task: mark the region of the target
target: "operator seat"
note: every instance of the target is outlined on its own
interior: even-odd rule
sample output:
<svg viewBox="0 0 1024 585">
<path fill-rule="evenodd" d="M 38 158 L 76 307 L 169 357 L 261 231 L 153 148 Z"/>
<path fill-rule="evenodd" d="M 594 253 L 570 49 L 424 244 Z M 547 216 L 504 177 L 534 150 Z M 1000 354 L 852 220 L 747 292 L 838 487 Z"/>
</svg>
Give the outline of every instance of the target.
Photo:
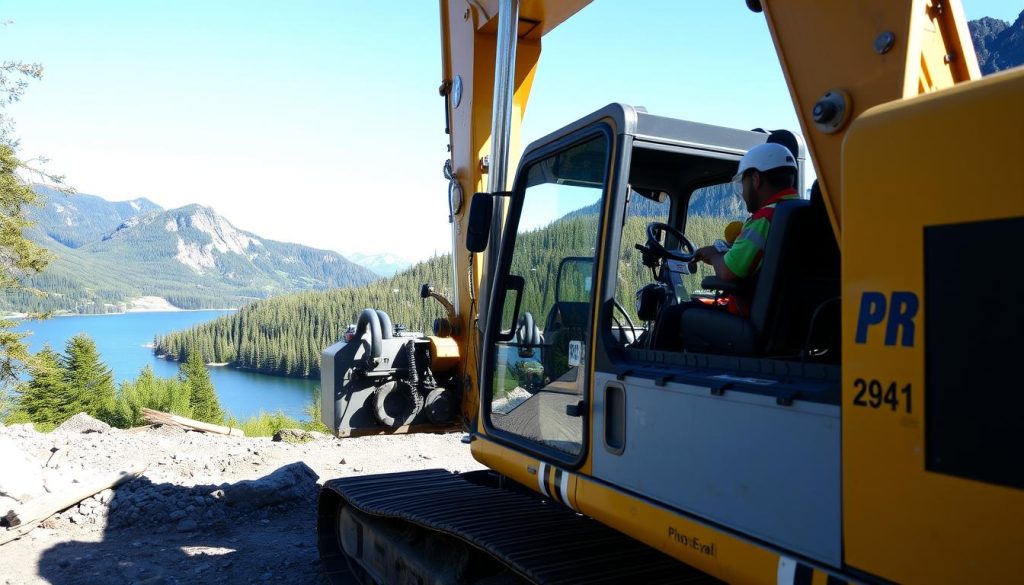
<svg viewBox="0 0 1024 585">
<path fill-rule="evenodd" d="M 838 247 L 817 182 L 813 185 L 810 200 L 788 200 L 777 203 L 766 244 L 763 262 L 752 295 L 750 317 L 743 317 L 720 310 L 691 309 L 684 312 L 678 325 L 681 344 L 686 351 L 737 356 L 797 357 L 814 345 L 816 349 L 828 349 L 830 357 L 838 359 L 839 323 L 838 299 L 840 292 L 840 260 Z"/>
<path fill-rule="evenodd" d="M 576 340 L 580 341 L 584 340 L 589 316 L 590 305 L 585 302 L 558 301 L 554 303 L 547 316 L 544 328 L 544 335 L 546 347 L 542 354 L 542 361 L 544 369 L 544 375 L 551 380 L 556 380 L 562 376 L 569 370 L 568 359 L 570 341 Z"/>
</svg>

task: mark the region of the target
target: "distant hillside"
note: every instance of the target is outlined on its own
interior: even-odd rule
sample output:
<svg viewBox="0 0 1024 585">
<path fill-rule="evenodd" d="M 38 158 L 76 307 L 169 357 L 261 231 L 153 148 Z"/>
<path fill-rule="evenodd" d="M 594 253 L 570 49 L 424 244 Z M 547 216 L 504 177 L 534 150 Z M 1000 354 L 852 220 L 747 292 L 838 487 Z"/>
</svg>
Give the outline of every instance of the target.
<svg viewBox="0 0 1024 585">
<path fill-rule="evenodd" d="M 232 307 L 278 294 L 367 284 L 380 277 L 334 252 L 268 240 L 237 229 L 211 209 L 195 205 L 165 211 L 145 199 L 119 203 L 110 203 L 97 197 L 49 193 L 45 206 L 34 215 L 38 223 L 27 235 L 53 252 L 56 260 L 42 273 L 27 280 L 27 284 L 43 292 L 43 297 L 22 293 L 0 295 L 0 311 L 65 311 L 77 313 L 118 312 L 130 307 L 131 300 L 144 296 L 164 297 L 175 307 L 190 309 Z"/>
<path fill-rule="evenodd" d="M 444 313 L 434 300 L 424 301 L 417 295 L 421 284 L 431 282 L 441 294 L 451 295 L 451 264 L 449 254 L 416 264 L 391 278 L 381 279 L 364 287 L 289 294 L 255 302 L 230 315 L 158 339 L 154 352 L 173 357 L 183 356 L 187 347 L 199 348 L 206 361 L 227 362 L 233 366 L 271 374 L 301 377 L 319 377 L 319 357 L 322 350 L 337 341 L 348 325 L 357 321 L 359 313 L 365 308 L 370 307 L 386 311 L 396 325 L 402 324 L 413 330 L 428 332 L 434 319 Z"/>
<path fill-rule="evenodd" d="M 108 201 L 98 196 L 80 193 L 69 196 L 43 185 L 34 185 L 33 190 L 43 198 L 44 206 L 29 210 L 29 215 L 37 224 L 37 228 L 51 238 L 67 247 L 76 248 L 98 239 L 115 229 L 118 225 L 132 217 L 150 212 L 163 210 L 160 206 L 144 198 L 140 198 L 129 201 L 115 202 Z"/>
<path fill-rule="evenodd" d="M 412 262 L 394 254 L 385 253 L 381 254 L 364 254 L 357 252 L 345 255 L 351 261 L 367 268 L 377 274 L 384 276 L 393 276 L 399 272 L 411 266 Z"/>
<path fill-rule="evenodd" d="M 989 74 L 1008 69 L 1024 64 L 1024 12 L 1023 10 L 1013 24 L 996 18 L 985 17 L 968 23 L 969 29 L 982 73 Z"/>
<path fill-rule="evenodd" d="M 710 217 L 727 217 L 731 218 L 745 215 L 744 209 L 745 205 L 742 198 L 733 194 L 731 183 L 702 188 L 694 192 L 688 204 L 688 214 Z M 669 209 L 669 201 L 660 203 L 634 193 L 630 197 L 627 212 L 628 217 L 667 217 Z M 589 215 L 596 215 L 599 211 L 600 201 L 591 205 L 569 213 L 562 219 L 569 219 Z"/>
<path fill-rule="evenodd" d="M 421 284 L 429 282 L 442 294 L 451 295 L 450 255 L 445 255 L 415 265 L 391 278 L 380 280 L 362 288 L 292 294 L 256 302 L 231 315 L 158 339 L 155 352 L 180 357 L 188 347 L 199 348 L 206 361 L 227 362 L 234 366 L 279 375 L 314 377 L 319 376 L 319 354 L 327 346 L 334 343 L 365 307 L 385 310 L 395 323 L 405 324 L 412 330 L 428 332 L 434 319 L 442 314 L 438 303 L 422 301 L 417 294 Z M 544 322 L 545 308 L 551 305 L 556 272 L 561 259 L 567 256 L 591 254 L 598 221 L 595 207 L 589 206 L 569 213 L 548 225 L 517 236 L 517 255 L 512 267 L 513 274 L 531 274 L 523 293 L 522 308 Z M 645 242 L 645 229 L 652 216 L 664 212 L 664 206 L 636 196 L 631 202 L 630 217 L 623 229 L 619 276 L 620 286 L 615 294 L 639 324 L 633 312 L 635 290 L 651 280 L 650 270 L 642 265 L 633 244 Z M 697 242 L 709 242 L 720 236 L 726 220 L 719 214 L 697 214 L 688 221 L 687 233 Z M 687 286 L 694 290 L 700 277 L 687 277 Z M 711 202 L 700 199 L 695 205 L 704 209 Z"/>
</svg>

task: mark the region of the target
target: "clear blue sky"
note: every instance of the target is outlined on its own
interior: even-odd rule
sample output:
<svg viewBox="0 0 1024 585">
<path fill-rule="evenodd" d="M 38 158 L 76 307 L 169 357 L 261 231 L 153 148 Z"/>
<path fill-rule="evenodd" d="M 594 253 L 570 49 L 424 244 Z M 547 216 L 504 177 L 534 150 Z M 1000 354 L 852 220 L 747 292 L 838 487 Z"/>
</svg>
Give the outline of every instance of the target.
<svg viewBox="0 0 1024 585">
<path fill-rule="evenodd" d="M 64 174 L 78 190 L 117 200 L 144 196 L 167 208 L 196 202 L 213 207 L 237 226 L 266 237 L 348 252 L 394 252 L 414 260 L 449 250 L 445 181 L 440 177 L 445 151 L 443 103 L 436 93 L 441 78 L 438 8 L 434 1 L 375 2 L 340 0 L 187 0 L 140 2 L 136 0 L 7 0 L 0 9 L 0 19 L 15 21 L 0 31 L 3 58 L 43 63 L 46 77 L 30 87 L 21 103 L 7 108 L 18 124 L 23 156 L 48 155 L 51 170 Z M 548 36 L 524 126 L 525 143 L 612 101 L 645 106 L 653 113 L 737 127 L 793 127 L 798 125 L 763 18 L 748 11 L 742 0 L 598 0 Z M 968 19 L 990 16 L 1013 21 L 1024 7 L 1024 0 L 963 0 Z"/>
</svg>

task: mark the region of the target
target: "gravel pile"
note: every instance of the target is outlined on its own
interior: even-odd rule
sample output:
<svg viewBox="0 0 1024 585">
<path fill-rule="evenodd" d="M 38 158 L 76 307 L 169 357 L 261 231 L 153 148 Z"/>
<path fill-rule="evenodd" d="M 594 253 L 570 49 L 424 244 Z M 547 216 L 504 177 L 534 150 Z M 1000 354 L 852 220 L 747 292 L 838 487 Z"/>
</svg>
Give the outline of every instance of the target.
<svg viewBox="0 0 1024 585">
<path fill-rule="evenodd" d="M 0 546 L 0 585 L 36 583 L 230 583 L 241 582 L 321 583 L 315 537 L 316 500 L 320 483 L 333 477 L 439 467 L 459 471 L 481 468 L 471 457 L 459 434 L 390 436 L 343 439 L 302 431 L 282 434 L 278 439 L 229 437 L 191 432 L 168 426 L 129 430 L 113 429 L 80 413 L 52 433 L 38 433 L 28 425 L 0 426 L 0 514 L 49 494 L 62 493 L 91 478 L 139 464 L 147 466 L 142 476 L 104 491 L 52 516 L 22 538 Z"/>
</svg>

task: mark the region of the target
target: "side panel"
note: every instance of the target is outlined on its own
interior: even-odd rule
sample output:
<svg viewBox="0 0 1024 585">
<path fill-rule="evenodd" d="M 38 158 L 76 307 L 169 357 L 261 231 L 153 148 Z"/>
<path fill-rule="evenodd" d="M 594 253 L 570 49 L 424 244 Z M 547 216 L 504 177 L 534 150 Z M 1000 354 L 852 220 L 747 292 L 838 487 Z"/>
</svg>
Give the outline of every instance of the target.
<svg viewBox="0 0 1024 585">
<path fill-rule="evenodd" d="M 841 564 L 840 487 L 840 444 L 839 407 L 798 401 L 789 406 L 778 406 L 774 397 L 730 391 L 715 397 L 708 388 L 669 382 L 659 388 L 653 380 L 628 375 L 619 383 L 613 375 L 595 373 L 593 472 L 596 478 L 757 538 L 836 567 Z M 622 385 L 625 399 L 605 403 L 604 387 Z M 624 425 L 606 427 L 606 421 L 624 419 Z M 623 406 L 625 413 L 609 412 Z"/>
<path fill-rule="evenodd" d="M 1020 581 L 1024 568 L 1024 493 L 1018 484 L 1024 441 L 1019 409 L 1024 325 L 1021 290 L 1010 285 L 1020 274 L 1020 231 L 1012 229 L 1014 218 L 1024 218 L 1024 113 L 1024 70 L 1018 69 L 931 95 L 875 108 L 854 122 L 844 146 L 843 319 L 843 431 L 844 529 L 847 564 L 899 583 L 1004 583 Z M 981 433 L 999 440 L 976 440 Z"/>
</svg>

